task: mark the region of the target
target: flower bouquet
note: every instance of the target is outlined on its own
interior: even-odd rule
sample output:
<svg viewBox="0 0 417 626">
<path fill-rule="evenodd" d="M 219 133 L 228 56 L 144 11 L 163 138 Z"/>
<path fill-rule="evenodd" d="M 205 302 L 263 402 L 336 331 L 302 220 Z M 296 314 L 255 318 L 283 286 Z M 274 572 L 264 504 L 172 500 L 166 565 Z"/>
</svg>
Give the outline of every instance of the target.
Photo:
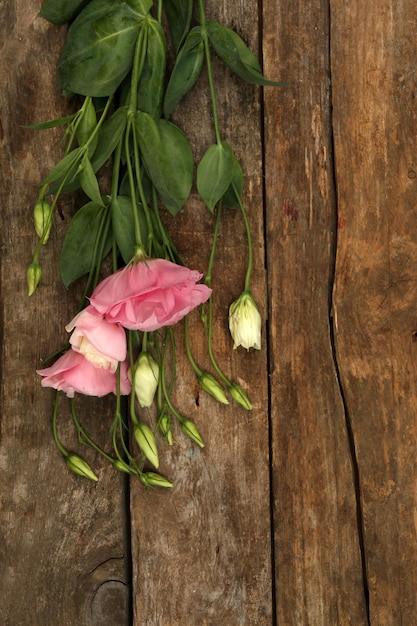
<svg viewBox="0 0 417 626">
<path fill-rule="evenodd" d="M 207 21 L 204 0 L 89 0 L 45 0 L 40 15 L 55 25 L 70 23 L 58 64 L 58 78 L 65 94 L 80 104 L 72 115 L 29 126 L 35 130 L 63 126 L 66 146 L 64 156 L 43 180 L 34 210 L 34 222 L 38 240 L 27 274 L 29 296 L 40 286 L 42 275 L 40 260 L 42 247 L 47 243 L 60 195 L 82 189 L 87 201 L 74 214 L 62 245 L 59 270 L 66 288 L 82 278 L 85 282 L 83 295 L 72 320 L 65 326 L 69 341 L 38 369 L 42 385 L 56 390 L 53 418 L 53 435 L 70 471 L 96 481 L 97 475 L 82 457 L 67 450 L 59 438 L 57 425 L 60 391 L 69 398 L 72 417 L 80 443 L 89 445 L 108 460 L 116 470 L 137 475 L 145 486 L 172 487 L 172 482 L 154 470 L 158 469 L 160 440 L 173 444 L 172 420 L 178 420 L 182 433 L 200 447 L 204 445 L 196 424 L 173 405 L 172 396 L 175 383 L 175 342 L 172 327 L 183 319 L 186 355 L 202 389 L 223 404 L 233 401 L 246 410 L 253 408 L 245 390 L 225 375 L 212 352 L 213 313 L 211 280 L 220 221 L 230 208 L 240 210 L 246 231 L 248 247 L 246 277 L 241 296 L 229 306 L 229 326 L 235 347 L 261 349 L 261 317 L 251 293 L 252 245 L 247 213 L 242 200 L 243 172 L 230 144 L 221 137 L 211 59 L 215 53 L 227 67 L 248 83 L 260 85 L 281 85 L 264 79 L 257 59 L 236 32 L 218 22 Z M 163 220 L 164 211 L 175 217 L 186 203 L 194 182 L 201 200 L 214 216 L 214 229 L 208 268 L 188 269 Z M 196 82 L 205 65 L 211 100 L 214 144 L 207 146 L 196 168 L 187 135 L 170 119 L 179 103 Z M 100 397 L 115 394 L 114 418 L 111 428 L 111 453 L 101 448 L 80 423 L 75 402 L 75 394 Z M 187 313 L 200 306 L 213 373 L 202 371 L 191 354 Z M 155 406 L 155 420 L 145 419 L 145 408 Z M 110 176 L 100 176 L 104 165 L 111 171 Z"/>
</svg>

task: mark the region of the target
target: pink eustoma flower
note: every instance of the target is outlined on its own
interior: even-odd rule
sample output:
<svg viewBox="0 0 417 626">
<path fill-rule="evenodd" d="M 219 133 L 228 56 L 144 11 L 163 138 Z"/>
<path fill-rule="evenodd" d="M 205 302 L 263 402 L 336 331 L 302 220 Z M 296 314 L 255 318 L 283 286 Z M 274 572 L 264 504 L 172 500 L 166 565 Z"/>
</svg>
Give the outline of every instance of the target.
<svg viewBox="0 0 417 626">
<path fill-rule="evenodd" d="M 74 331 L 71 336 L 70 340 L 73 350 L 84 355 L 87 360 L 97 367 L 108 369 L 113 373 L 117 370 L 118 362 L 126 361 L 126 337 L 124 329 L 117 324 L 108 323 L 91 305 L 75 316 L 71 322 L 65 327 L 68 332 Z"/>
<path fill-rule="evenodd" d="M 203 284 L 197 284 L 203 275 L 198 272 L 162 259 L 147 259 L 129 265 L 105 279 L 97 286 L 90 299 L 91 305 L 110 322 L 119 324 L 128 329 L 144 331 L 153 331 L 164 326 L 170 326 L 176 323 L 192 310 L 210 297 L 211 289 Z"/>
<path fill-rule="evenodd" d="M 96 367 L 81 354 L 70 349 L 51 366 L 37 371 L 37 373 L 44 377 L 41 382 L 42 387 L 51 387 L 59 391 L 64 391 L 69 398 L 73 398 L 75 393 L 80 393 L 90 396 L 102 397 L 110 393 L 116 394 L 116 374 L 105 368 Z M 128 365 L 126 361 L 121 364 L 120 386 L 122 395 L 126 395 L 130 393 L 131 385 L 127 377 L 127 373 Z"/>
</svg>

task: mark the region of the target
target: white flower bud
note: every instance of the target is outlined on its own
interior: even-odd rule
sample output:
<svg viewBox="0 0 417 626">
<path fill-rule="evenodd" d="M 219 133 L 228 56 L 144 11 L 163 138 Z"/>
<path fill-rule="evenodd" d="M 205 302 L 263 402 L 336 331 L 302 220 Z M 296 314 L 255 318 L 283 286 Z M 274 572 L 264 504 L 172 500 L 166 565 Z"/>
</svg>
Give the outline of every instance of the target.
<svg viewBox="0 0 417 626">
<path fill-rule="evenodd" d="M 230 306 L 229 313 L 229 329 L 234 342 L 234 349 L 241 346 L 249 350 L 250 348 L 261 349 L 261 316 L 253 298 L 249 292 L 243 292 L 239 298 Z"/>
<path fill-rule="evenodd" d="M 136 365 L 134 377 L 134 383 L 136 396 L 141 407 L 149 407 L 152 405 L 156 390 L 157 390 L 159 378 L 159 367 L 155 360 L 147 353 L 143 352 L 139 357 Z"/>
</svg>

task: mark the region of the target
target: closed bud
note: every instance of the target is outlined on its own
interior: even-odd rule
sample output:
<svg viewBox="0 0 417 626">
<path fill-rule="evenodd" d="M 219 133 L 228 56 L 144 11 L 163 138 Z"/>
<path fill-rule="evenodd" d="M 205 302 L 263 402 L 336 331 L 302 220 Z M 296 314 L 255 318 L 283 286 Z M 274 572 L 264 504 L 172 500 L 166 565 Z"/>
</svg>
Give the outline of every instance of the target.
<svg viewBox="0 0 417 626">
<path fill-rule="evenodd" d="M 27 273 L 27 278 L 28 294 L 29 296 L 33 295 L 36 289 L 40 282 L 42 274 L 42 271 L 39 265 L 35 260 L 29 267 Z"/>
<path fill-rule="evenodd" d="M 46 244 L 49 238 L 50 233 L 52 224 L 52 208 L 50 204 L 43 200 L 39 200 L 35 205 L 33 214 L 35 230 L 39 238 L 42 239 L 42 245 Z"/>
<path fill-rule="evenodd" d="M 158 452 L 157 450 L 155 436 L 151 428 L 147 424 L 140 423 L 135 427 L 134 432 L 135 438 L 138 445 L 141 451 L 146 458 L 158 469 L 159 463 Z"/>
<path fill-rule="evenodd" d="M 67 466 L 72 472 L 76 474 L 94 481 L 98 481 L 98 478 L 91 468 L 89 464 L 77 455 L 73 454 L 68 454 L 65 460 Z"/>
<path fill-rule="evenodd" d="M 208 373 L 203 373 L 199 378 L 199 383 L 203 390 L 205 391 L 221 403 L 225 404 L 229 404 L 227 398 L 223 389 L 216 379 L 212 375 Z"/>
<path fill-rule="evenodd" d="M 134 473 L 128 464 L 123 461 L 119 459 L 113 459 L 112 463 L 115 469 L 122 472 L 132 474 L 130 473 Z"/>
<path fill-rule="evenodd" d="M 230 394 L 235 402 L 245 409 L 250 411 L 253 407 L 246 393 L 242 388 L 242 387 L 237 384 L 232 384 L 229 389 Z"/>
<path fill-rule="evenodd" d="M 193 422 L 189 420 L 184 420 L 181 424 L 181 428 L 182 432 L 194 442 L 202 448 L 204 447 L 204 443 L 199 432 L 197 428 Z"/>
<path fill-rule="evenodd" d="M 168 444 L 171 445 L 173 444 L 173 438 L 171 426 L 171 420 L 169 416 L 165 414 L 164 414 L 158 423 L 161 432 L 165 438 Z"/>
<path fill-rule="evenodd" d="M 146 472 L 139 475 L 141 482 L 147 486 L 154 486 L 166 488 L 172 488 L 173 483 L 160 474 L 152 472 Z"/>
<path fill-rule="evenodd" d="M 248 350 L 251 348 L 261 349 L 261 316 L 252 295 L 248 292 L 243 292 L 239 298 L 230 306 L 229 313 L 229 329 L 234 342 L 234 350 L 240 345 Z"/>
<path fill-rule="evenodd" d="M 159 367 L 155 360 L 147 353 L 143 352 L 139 357 L 136 365 L 134 377 L 135 394 L 141 407 L 149 407 L 152 405 L 156 390 L 157 390 L 159 378 Z"/>
</svg>

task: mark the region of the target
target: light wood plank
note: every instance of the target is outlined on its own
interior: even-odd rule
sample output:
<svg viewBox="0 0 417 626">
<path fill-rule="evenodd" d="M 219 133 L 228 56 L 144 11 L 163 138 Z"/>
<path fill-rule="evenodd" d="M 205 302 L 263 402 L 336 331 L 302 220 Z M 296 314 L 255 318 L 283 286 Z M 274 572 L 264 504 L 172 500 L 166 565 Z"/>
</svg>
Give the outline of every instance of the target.
<svg viewBox="0 0 417 626">
<path fill-rule="evenodd" d="M 329 67 L 329 2 L 302 3 L 266 1 L 264 5 L 264 60 L 266 73 L 277 80 L 286 80 L 291 84 L 281 90 L 265 90 L 265 166 L 270 316 L 272 409 L 272 454 L 275 539 L 276 601 L 278 623 L 287 625 L 367 624 L 358 536 L 353 474 L 343 407 L 332 355 L 329 301 L 335 240 L 335 211 L 331 131 Z"/>
</svg>

